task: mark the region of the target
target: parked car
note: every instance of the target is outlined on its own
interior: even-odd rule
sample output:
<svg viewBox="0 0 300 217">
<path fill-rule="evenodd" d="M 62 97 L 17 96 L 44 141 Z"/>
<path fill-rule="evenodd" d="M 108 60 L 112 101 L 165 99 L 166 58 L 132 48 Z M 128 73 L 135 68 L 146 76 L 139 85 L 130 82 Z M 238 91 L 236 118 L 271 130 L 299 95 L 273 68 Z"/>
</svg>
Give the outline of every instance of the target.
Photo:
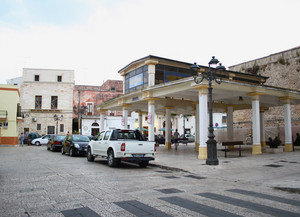
<svg viewBox="0 0 300 217">
<path fill-rule="evenodd" d="M 137 163 L 142 167 L 147 167 L 150 160 L 154 160 L 156 149 L 154 142 L 145 141 L 144 138 L 139 130 L 117 129 L 113 129 L 101 132 L 99 136 L 97 141 L 90 141 L 88 147 L 87 156 L 87 160 L 91 162 L 94 161 L 95 157 L 100 157 L 107 158 L 108 166 L 113 167 L 117 166 L 121 161 Z"/>
<path fill-rule="evenodd" d="M 155 135 L 155 140 L 156 144 L 165 144 L 165 137 L 162 135 Z M 172 137 L 171 139 L 171 143 L 173 144 L 174 143 L 174 139 Z"/>
<path fill-rule="evenodd" d="M 51 137 L 47 144 L 47 150 L 55 151 L 58 150 L 56 151 L 61 151 L 62 146 L 62 142 L 63 142 L 66 136 L 67 135 L 51 135 Z"/>
<path fill-rule="evenodd" d="M 24 144 L 31 145 L 31 142 L 32 140 L 40 137 L 40 135 L 36 133 L 30 133 L 25 137 L 24 142 Z"/>
<path fill-rule="evenodd" d="M 179 138 L 179 142 L 186 143 L 191 143 L 195 141 L 195 139 L 193 135 L 189 134 L 184 134 L 186 135 L 182 134 Z"/>
<path fill-rule="evenodd" d="M 51 137 L 51 134 L 50 134 L 43 136 L 39 138 L 33 139 L 31 142 L 32 145 L 40 146 L 43 145 L 47 145 L 48 142 Z"/>
<path fill-rule="evenodd" d="M 61 151 L 62 154 L 69 153 L 70 156 L 72 157 L 78 155 L 85 155 L 86 153 L 87 146 L 90 141 L 90 140 L 87 136 L 74 134 L 72 135 L 67 135 L 63 142 L 62 146 Z"/>
</svg>

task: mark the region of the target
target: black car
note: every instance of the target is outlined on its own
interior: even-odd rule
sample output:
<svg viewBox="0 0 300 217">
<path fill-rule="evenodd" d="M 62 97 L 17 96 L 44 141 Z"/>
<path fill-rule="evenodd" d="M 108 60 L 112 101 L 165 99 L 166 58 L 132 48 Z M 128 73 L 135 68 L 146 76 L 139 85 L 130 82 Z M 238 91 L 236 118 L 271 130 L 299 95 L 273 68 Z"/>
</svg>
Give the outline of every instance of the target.
<svg viewBox="0 0 300 217">
<path fill-rule="evenodd" d="M 90 141 L 90 140 L 87 136 L 74 134 L 72 135 L 67 135 L 63 142 L 61 152 L 62 154 L 69 153 L 70 156 L 72 157 L 78 155 L 86 155 L 86 152 L 87 146 Z"/>
<path fill-rule="evenodd" d="M 66 136 L 64 135 L 51 135 L 50 139 L 47 144 L 47 150 L 56 151 L 60 151 L 62 147 L 62 144 Z"/>
<path fill-rule="evenodd" d="M 155 140 L 156 144 L 165 144 L 165 137 L 162 135 L 155 135 Z M 171 139 L 171 143 L 173 144 L 174 143 L 174 139 L 172 137 Z"/>
<path fill-rule="evenodd" d="M 29 133 L 25 138 L 23 142 L 24 144 L 31 145 L 31 141 L 37 138 L 40 138 L 40 135 L 36 133 Z"/>
</svg>

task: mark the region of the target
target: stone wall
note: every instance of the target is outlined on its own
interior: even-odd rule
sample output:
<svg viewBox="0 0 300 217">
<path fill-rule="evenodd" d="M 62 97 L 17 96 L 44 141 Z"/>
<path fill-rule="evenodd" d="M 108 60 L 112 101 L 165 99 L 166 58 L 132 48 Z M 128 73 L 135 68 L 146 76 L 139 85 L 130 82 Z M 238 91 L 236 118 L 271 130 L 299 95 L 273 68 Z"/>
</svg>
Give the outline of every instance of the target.
<svg viewBox="0 0 300 217">
<path fill-rule="evenodd" d="M 270 55 L 269 56 L 243 63 L 229 67 L 230 70 L 243 72 L 247 73 L 256 74 L 269 77 L 264 85 L 286 88 L 300 91 L 300 46 L 292 49 Z M 283 122 L 284 116 L 283 107 L 272 107 L 274 108 L 269 108 L 269 110 L 265 112 L 265 118 L 267 127 L 283 126 L 284 120 Z M 251 122 L 252 113 L 251 109 L 246 111 L 238 111 L 234 112 L 234 122 L 242 124 L 245 127 L 251 127 L 252 123 Z M 300 105 L 291 105 L 291 113 L 293 129 L 300 125 Z"/>
</svg>

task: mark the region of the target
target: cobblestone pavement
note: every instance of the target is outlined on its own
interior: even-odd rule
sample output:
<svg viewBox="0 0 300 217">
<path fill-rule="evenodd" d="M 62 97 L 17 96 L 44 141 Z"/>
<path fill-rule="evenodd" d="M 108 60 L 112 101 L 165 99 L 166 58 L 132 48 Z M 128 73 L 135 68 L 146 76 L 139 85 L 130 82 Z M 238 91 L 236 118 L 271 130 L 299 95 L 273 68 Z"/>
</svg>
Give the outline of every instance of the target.
<svg viewBox="0 0 300 217">
<path fill-rule="evenodd" d="M 207 166 L 204 161 L 197 160 L 197 154 L 193 150 L 193 146 L 179 146 L 179 151 L 171 150 L 164 150 L 164 145 L 158 148 L 156 159 L 147 169 L 131 164 L 123 164 L 118 168 L 109 168 L 105 159 L 97 159 L 93 162 L 87 162 L 85 157 L 74 157 L 65 156 L 60 153 L 47 151 L 45 147 L 26 146 L 22 147 L 14 147 L 0 146 L 0 216 L 89 216 L 211 216 L 300 216 L 300 166 L 299 149 L 292 153 L 268 154 L 257 156 L 251 156 L 246 150 L 242 152 L 243 157 L 235 157 L 235 152 L 230 153 L 231 157 L 225 158 L 220 150 L 218 154 L 220 162 L 220 166 Z"/>
</svg>

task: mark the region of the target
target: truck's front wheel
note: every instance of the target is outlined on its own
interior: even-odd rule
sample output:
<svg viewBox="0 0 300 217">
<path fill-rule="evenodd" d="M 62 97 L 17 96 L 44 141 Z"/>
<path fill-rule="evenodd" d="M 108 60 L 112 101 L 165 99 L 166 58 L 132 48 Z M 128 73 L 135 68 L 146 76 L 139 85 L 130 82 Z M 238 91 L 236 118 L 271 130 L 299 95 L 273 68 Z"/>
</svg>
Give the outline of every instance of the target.
<svg viewBox="0 0 300 217">
<path fill-rule="evenodd" d="M 88 148 L 87 153 L 87 159 L 89 162 L 93 162 L 94 161 L 94 157 L 91 152 L 91 148 Z"/>
<path fill-rule="evenodd" d="M 118 163 L 117 159 L 114 158 L 114 153 L 111 149 L 108 153 L 108 166 L 111 167 L 116 167 Z"/>
</svg>

